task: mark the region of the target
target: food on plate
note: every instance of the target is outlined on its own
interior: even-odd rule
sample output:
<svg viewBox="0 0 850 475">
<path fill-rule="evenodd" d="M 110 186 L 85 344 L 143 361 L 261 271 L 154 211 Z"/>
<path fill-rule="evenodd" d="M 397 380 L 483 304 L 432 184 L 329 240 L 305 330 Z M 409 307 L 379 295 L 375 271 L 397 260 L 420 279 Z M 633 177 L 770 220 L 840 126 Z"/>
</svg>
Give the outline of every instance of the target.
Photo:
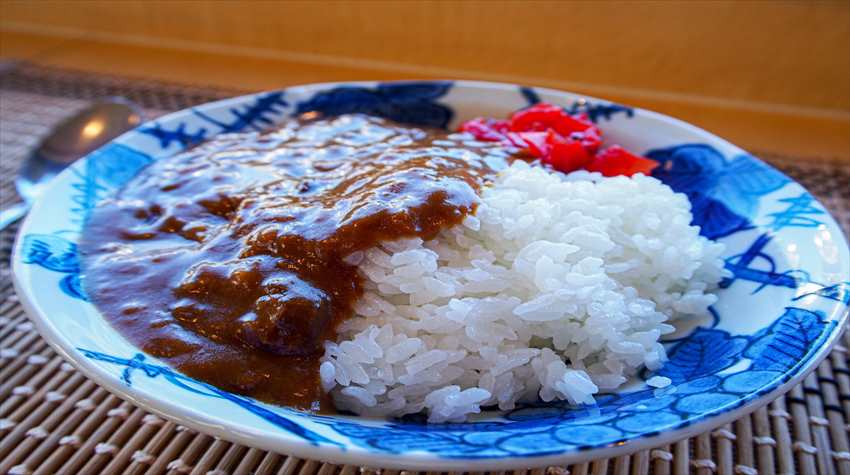
<svg viewBox="0 0 850 475">
<path fill-rule="evenodd" d="M 722 275 L 722 245 L 703 238 L 692 225 L 689 200 L 648 175 L 656 163 L 615 146 L 603 147 L 602 132 L 585 118 L 571 116 L 560 108 L 544 103 L 514 114 L 509 121 L 478 119 L 464 123 L 456 133 L 399 124 L 359 114 L 292 120 L 270 131 L 223 134 L 186 151 L 152 163 L 91 213 L 80 245 L 85 292 L 117 330 L 137 346 L 197 379 L 269 402 L 315 411 L 348 410 L 359 414 L 395 416 L 424 412 L 432 422 L 460 421 L 488 406 L 510 409 L 520 401 L 592 402 L 595 394 L 616 389 L 642 368 L 658 369 L 667 357 L 659 338 L 673 330 L 669 320 L 704 313 L 717 298 L 711 293 Z"/>
<path fill-rule="evenodd" d="M 653 160 L 635 155 L 616 144 L 601 150 L 603 132 L 584 113 L 572 115 L 562 108 L 548 103 L 539 103 L 513 113 L 509 119 L 476 118 L 463 123 L 458 130 L 472 134 L 477 140 L 498 142 L 517 147 L 529 156 L 540 159 L 542 163 L 558 171 L 567 173 L 582 169 L 601 173 L 605 176 L 631 176 L 638 173 L 649 175 L 659 164 Z"/>
</svg>

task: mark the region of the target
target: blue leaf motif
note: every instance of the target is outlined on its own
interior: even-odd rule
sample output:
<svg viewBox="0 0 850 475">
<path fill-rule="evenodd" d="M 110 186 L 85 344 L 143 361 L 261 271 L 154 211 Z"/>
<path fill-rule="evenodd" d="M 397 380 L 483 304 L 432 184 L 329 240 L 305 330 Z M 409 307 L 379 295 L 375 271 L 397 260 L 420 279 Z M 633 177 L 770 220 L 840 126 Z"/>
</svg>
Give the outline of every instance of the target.
<svg viewBox="0 0 850 475">
<path fill-rule="evenodd" d="M 777 190 L 789 182 L 788 178 L 769 166 L 747 155 L 741 155 L 728 160 L 716 149 L 706 144 L 687 144 L 662 149 L 655 149 L 647 153 L 648 157 L 659 161 L 661 165 L 653 174 L 679 192 L 687 193 L 699 190 L 715 199 L 722 200 L 734 211 L 750 218 L 754 198 Z"/>
<path fill-rule="evenodd" d="M 768 218 L 772 221 L 769 225 L 770 229 L 774 231 L 778 231 L 787 227 L 804 227 L 811 228 L 820 226 L 822 222 L 813 216 L 825 214 L 824 210 L 819 208 L 815 199 L 807 192 L 803 192 L 797 196 L 780 199 L 778 202 L 787 203 L 787 207 L 781 211 L 768 214 Z"/>
<path fill-rule="evenodd" d="M 719 178 L 717 184 L 711 192 L 711 196 L 717 200 L 722 200 L 726 206 L 736 213 L 750 218 L 754 218 L 758 205 L 758 198 L 763 195 L 777 190 L 789 182 L 788 178 L 765 164 L 748 156 L 740 156 L 731 160 L 718 172 L 722 174 Z"/>
<path fill-rule="evenodd" d="M 827 322 L 822 313 L 794 307 L 787 307 L 784 314 L 777 319 L 771 326 L 754 336 L 754 340 L 746 350 L 745 356 L 752 359 L 752 369 L 785 372 L 802 363 L 806 360 L 809 354 L 819 346 L 816 342 L 830 332 L 824 331 L 829 327 L 835 325 L 835 321 Z"/>
<path fill-rule="evenodd" d="M 697 191 L 693 191 L 689 195 L 691 203 L 693 215 L 693 219 L 692 224 L 700 226 L 700 234 L 711 239 L 717 239 L 743 230 L 750 229 L 753 227 L 750 221 L 742 216 L 734 213 L 722 202 L 712 199 Z"/>
<path fill-rule="evenodd" d="M 88 299 L 83 290 L 80 278 L 80 274 L 76 273 L 67 276 L 60 280 L 59 287 L 64 293 L 74 298 L 87 301 Z"/>
<path fill-rule="evenodd" d="M 598 123 L 600 119 L 611 120 L 615 114 L 623 114 L 628 118 L 634 117 L 634 110 L 629 107 L 617 104 L 611 103 L 594 102 L 583 100 L 574 102 L 570 107 L 564 108 L 568 113 L 572 115 L 583 113 L 587 114 L 588 118 L 594 123 Z"/>
<path fill-rule="evenodd" d="M 718 284 L 722 288 L 727 288 L 739 279 L 761 284 L 753 292 L 754 294 L 769 286 L 778 286 L 792 288 L 797 288 L 800 282 L 809 282 L 809 277 L 807 272 L 797 269 L 778 273 L 775 259 L 764 250 L 774 237 L 768 233 L 762 233 L 753 242 L 743 253 L 727 257 L 725 261 L 725 268 L 732 273 L 732 277 L 726 277 Z M 752 265 L 757 259 L 767 266 L 767 269 Z"/>
<path fill-rule="evenodd" d="M 752 219 L 757 211 L 759 197 L 779 189 L 789 182 L 788 178 L 769 166 L 747 155 L 741 155 L 728 160 L 717 150 L 706 144 L 687 144 L 667 148 L 651 150 L 647 156 L 660 162 L 660 166 L 652 173 L 676 191 L 688 194 L 699 191 L 709 198 L 721 202 L 732 212 L 746 218 Z"/>
<path fill-rule="evenodd" d="M 667 148 L 651 150 L 646 155 L 661 164 L 652 174 L 675 190 L 686 194 L 692 203 L 695 224 L 701 226 L 701 234 L 713 240 L 752 227 L 750 222 L 757 214 L 760 197 L 784 186 L 790 180 L 769 166 L 747 155 L 742 155 L 728 160 L 716 149 L 706 144 L 685 144 Z"/>
<path fill-rule="evenodd" d="M 310 99 L 297 104 L 295 115 L 315 111 L 327 116 L 334 116 L 350 113 L 361 113 L 378 116 L 408 124 L 446 128 L 454 114 L 452 109 L 435 101 L 447 93 L 452 86 L 452 82 L 410 82 L 394 84 L 381 84 L 374 88 L 358 86 L 342 86 L 317 93 Z"/>
<path fill-rule="evenodd" d="M 152 136 L 159 140 L 159 146 L 163 149 L 167 148 L 175 141 L 182 149 L 200 143 L 205 139 L 208 132 L 206 128 L 200 127 L 195 133 L 190 133 L 186 131 L 187 124 L 184 122 L 180 122 L 175 129 L 168 129 L 164 127 L 159 123 L 155 123 L 151 126 L 140 128 L 139 132 Z"/>
<path fill-rule="evenodd" d="M 850 282 L 841 282 L 831 286 L 824 286 L 817 290 L 794 297 L 794 301 L 810 296 L 817 296 L 840 302 L 846 305 L 850 305 Z"/>
<path fill-rule="evenodd" d="M 669 360 L 656 374 L 670 378 L 674 384 L 682 383 L 716 373 L 737 363 L 740 359 L 748 341 L 746 337 L 732 336 L 726 331 L 714 329 L 698 328 L 690 337 L 676 345 L 671 351 Z"/>
<path fill-rule="evenodd" d="M 703 144 L 686 144 L 664 149 L 649 150 L 646 156 L 660 162 L 660 166 L 653 171 L 653 175 L 678 192 L 686 194 L 691 202 L 694 225 L 700 226 L 700 234 L 711 239 L 716 239 L 752 227 L 748 218 L 731 210 L 723 201 L 714 197 L 712 193 L 721 178 L 719 171 L 724 167 L 725 158 L 713 147 Z"/>
<path fill-rule="evenodd" d="M 463 444 L 459 435 L 447 430 L 429 430 L 427 425 L 407 427 L 403 425 L 393 425 L 376 427 L 355 423 L 336 422 L 332 424 L 334 430 L 348 437 L 359 445 L 377 448 L 393 453 L 399 453 L 411 450 L 422 450 L 432 452 L 459 451 L 459 455 L 473 453 L 482 449 L 480 447 Z"/>
<path fill-rule="evenodd" d="M 247 128 L 261 131 L 274 123 L 274 116 L 279 114 L 290 104 L 284 99 L 285 91 L 278 91 L 259 95 L 253 102 L 242 107 L 229 108 L 229 112 L 234 117 L 228 121 L 216 119 L 197 109 L 193 109 L 193 113 L 204 120 L 221 128 L 223 132 L 228 133 L 239 132 Z"/>
<path fill-rule="evenodd" d="M 587 115 L 591 122 L 596 123 L 601 119 L 610 120 L 617 114 L 624 114 L 628 119 L 634 116 L 634 108 L 613 103 L 593 102 L 583 99 L 574 102 L 568 107 L 564 107 L 565 111 L 572 115 L 583 113 Z M 541 98 L 533 87 L 520 86 L 519 91 L 527 103 L 527 108 L 541 102 Z"/>
<path fill-rule="evenodd" d="M 192 113 L 206 122 L 219 128 L 220 132 L 227 133 L 239 132 L 247 128 L 260 131 L 274 124 L 274 118 L 282 113 L 289 104 L 284 98 L 285 91 L 276 91 L 256 96 L 253 101 L 243 106 L 228 108 L 229 118 L 223 119 L 216 118 L 198 109 L 192 109 Z M 158 140 L 160 148 L 165 149 L 175 143 L 183 149 L 197 144 L 206 139 L 210 131 L 205 127 L 199 127 L 193 132 L 188 131 L 189 122 L 183 121 L 170 128 L 156 122 L 151 126 L 140 128 L 139 132 L 152 136 Z"/>
<path fill-rule="evenodd" d="M 71 210 L 80 217 L 83 221 L 108 189 L 120 187 L 132 178 L 143 168 L 152 162 L 153 158 L 146 154 L 124 145 L 115 143 L 110 143 L 94 152 L 88 156 L 83 174 L 74 170 L 83 181 L 72 185 L 78 192 L 71 197 L 78 206 Z"/>
<path fill-rule="evenodd" d="M 80 268 L 77 244 L 57 235 L 39 234 L 28 234 L 23 237 L 22 254 L 22 263 L 36 265 L 52 271 L 67 274 L 59 282 L 59 289 L 71 297 L 83 300 L 87 300 L 80 281 Z"/>
<path fill-rule="evenodd" d="M 68 273 L 79 273 L 79 263 L 77 245 L 66 239 L 56 235 L 36 234 L 29 234 L 24 237 L 23 250 L 23 262 L 27 264 L 35 264 L 55 272 Z"/>
<path fill-rule="evenodd" d="M 196 394 L 227 400 L 276 426 L 308 441 L 314 445 L 322 443 L 332 445 L 340 446 L 340 444 L 306 428 L 295 422 L 277 413 L 266 408 L 249 398 L 233 394 L 206 383 L 188 377 L 174 371 L 168 367 L 147 363 L 144 355 L 138 353 L 130 359 L 122 358 L 82 348 L 77 348 L 88 358 L 124 367 L 121 379 L 127 386 L 132 386 L 132 375 L 135 370 L 141 370 L 148 378 L 155 378 L 161 376 L 172 384 Z"/>
<path fill-rule="evenodd" d="M 86 174 L 111 187 L 119 187 L 123 185 L 136 175 L 139 171 L 153 161 L 152 157 L 127 146 L 120 144 L 113 143 L 97 150 L 88 156 L 86 167 Z"/>
<path fill-rule="evenodd" d="M 676 191 L 687 194 L 697 191 L 705 193 L 717 186 L 718 178 L 717 171 L 723 168 L 724 158 L 718 151 L 709 145 L 701 144 L 686 144 L 662 149 L 657 149 L 647 152 L 646 156 L 659 162 L 660 166 L 653 171 L 653 175 L 668 185 Z"/>
<path fill-rule="evenodd" d="M 730 177 L 731 181 L 735 183 L 736 187 L 744 193 L 754 195 L 763 195 L 777 190 L 781 188 L 791 180 L 789 178 L 768 165 L 747 155 L 740 155 L 731 159 L 728 164 L 724 169 L 724 173 Z"/>
</svg>

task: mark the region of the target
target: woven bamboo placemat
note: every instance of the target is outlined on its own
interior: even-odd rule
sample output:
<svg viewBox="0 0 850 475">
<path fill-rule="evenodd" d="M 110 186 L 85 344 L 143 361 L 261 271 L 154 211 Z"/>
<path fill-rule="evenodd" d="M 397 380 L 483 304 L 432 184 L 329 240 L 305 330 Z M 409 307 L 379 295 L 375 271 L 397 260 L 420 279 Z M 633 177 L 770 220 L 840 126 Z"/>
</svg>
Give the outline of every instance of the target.
<svg viewBox="0 0 850 475">
<path fill-rule="evenodd" d="M 0 232 L 0 474 L 161 474 L 241 474 L 326 475 L 382 472 L 387 475 L 412 475 L 416 472 L 380 470 L 327 464 L 241 446 L 193 431 L 143 411 L 101 388 L 65 363 L 40 337 L 28 321 L 12 290 L 9 262 L 15 227 Z M 545 467 L 510 473 L 542 475 L 658 474 L 835 474 L 850 475 L 850 376 L 848 354 L 850 338 L 847 334 L 820 367 L 789 393 L 749 415 L 716 430 L 673 444 L 624 456 L 565 467 Z M 232 95 L 235 91 L 190 87 L 46 68 L 20 63 L 0 63 L 0 208 L 17 201 L 11 182 L 22 158 L 55 123 L 99 96 L 122 95 L 144 106 L 149 116 Z M 847 235 L 850 230 L 850 165 L 818 160 L 761 155 L 811 190 L 835 214 Z"/>
</svg>

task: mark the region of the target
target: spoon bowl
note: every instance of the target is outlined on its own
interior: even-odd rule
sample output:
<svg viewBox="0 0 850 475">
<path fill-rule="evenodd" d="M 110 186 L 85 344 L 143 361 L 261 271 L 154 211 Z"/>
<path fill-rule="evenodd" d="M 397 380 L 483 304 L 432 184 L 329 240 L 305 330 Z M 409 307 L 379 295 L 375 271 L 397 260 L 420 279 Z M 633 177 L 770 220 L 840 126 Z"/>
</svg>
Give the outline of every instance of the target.
<svg viewBox="0 0 850 475">
<path fill-rule="evenodd" d="M 125 132 L 142 123 L 142 113 L 137 105 L 123 98 L 111 98 L 93 104 L 56 126 L 31 154 L 24 163 L 14 183 L 22 202 L 0 212 L 0 230 L 22 217 L 52 178 L 72 163 L 88 154 Z"/>
</svg>

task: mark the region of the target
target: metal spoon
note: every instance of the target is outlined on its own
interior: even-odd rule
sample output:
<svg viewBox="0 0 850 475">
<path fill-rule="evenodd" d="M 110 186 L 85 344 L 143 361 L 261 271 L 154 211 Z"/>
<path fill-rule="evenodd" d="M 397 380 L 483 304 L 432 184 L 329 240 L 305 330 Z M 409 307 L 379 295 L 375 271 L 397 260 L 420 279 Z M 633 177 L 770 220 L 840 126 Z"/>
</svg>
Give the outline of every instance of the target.
<svg viewBox="0 0 850 475">
<path fill-rule="evenodd" d="M 0 211 L 0 231 L 24 216 L 51 179 L 70 164 L 100 147 L 111 140 L 141 123 L 142 115 L 137 105 L 123 98 L 111 98 L 96 103 L 61 123 L 42 141 L 24 163 L 14 183 L 22 202 Z"/>
</svg>

